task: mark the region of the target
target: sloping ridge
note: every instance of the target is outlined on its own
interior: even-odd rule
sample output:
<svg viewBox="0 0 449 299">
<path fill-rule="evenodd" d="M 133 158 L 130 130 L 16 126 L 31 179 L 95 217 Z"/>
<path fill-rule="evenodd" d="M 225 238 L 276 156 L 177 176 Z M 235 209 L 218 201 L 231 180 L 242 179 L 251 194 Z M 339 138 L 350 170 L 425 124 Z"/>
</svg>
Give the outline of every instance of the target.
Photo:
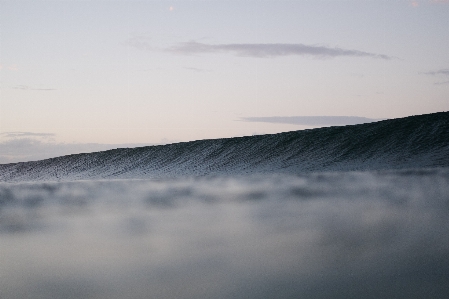
<svg viewBox="0 0 449 299">
<path fill-rule="evenodd" d="M 120 178 L 168 178 L 184 176 L 224 175 L 252 173 L 300 173 L 318 171 L 376 170 L 427 167 L 449 167 L 449 112 L 435 113 L 357 125 L 322 128 L 266 135 L 185 142 L 166 145 L 118 149 L 92 153 L 71 155 L 38 161 L 0 165 L 0 181 L 70 180 Z"/>
</svg>

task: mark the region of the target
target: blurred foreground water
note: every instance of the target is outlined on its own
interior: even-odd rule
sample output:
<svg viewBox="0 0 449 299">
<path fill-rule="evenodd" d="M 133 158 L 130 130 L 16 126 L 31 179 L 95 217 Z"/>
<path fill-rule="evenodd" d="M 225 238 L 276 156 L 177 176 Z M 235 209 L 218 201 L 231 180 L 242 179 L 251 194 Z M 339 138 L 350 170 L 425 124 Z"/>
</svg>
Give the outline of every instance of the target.
<svg viewBox="0 0 449 299">
<path fill-rule="evenodd" d="M 395 171 L 317 173 L 298 176 L 274 175 L 211 177 L 198 179 L 81 181 L 73 182 L 0 183 L 0 298 L 300 298 L 449 298 L 449 168 Z"/>
</svg>

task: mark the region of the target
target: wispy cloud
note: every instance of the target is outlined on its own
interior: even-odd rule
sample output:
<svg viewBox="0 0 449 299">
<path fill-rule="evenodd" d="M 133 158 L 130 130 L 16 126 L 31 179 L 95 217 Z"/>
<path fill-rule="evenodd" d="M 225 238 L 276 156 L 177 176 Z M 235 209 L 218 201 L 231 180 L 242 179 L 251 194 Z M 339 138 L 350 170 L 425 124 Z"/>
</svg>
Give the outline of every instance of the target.
<svg viewBox="0 0 449 299">
<path fill-rule="evenodd" d="M 33 137 L 48 138 L 52 138 L 56 135 L 52 133 L 43 133 L 23 132 L 2 132 L 4 133 L 0 133 L 0 136 L 6 138 L 26 138 Z"/>
<path fill-rule="evenodd" d="M 445 76 L 449 76 L 449 70 L 447 67 L 446 69 L 442 69 L 435 71 L 423 72 L 419 74 L 422 74 L 434 76 L 440 76 L 438 77 Z M 448 84 L 449 82 L 449 81 L 444 81 L 442 82 L 434 82 L 435 85 L 441 85 Z"/>
<path fill-rule="evenodd" d="M 432 75 L 444 75 L 449 76 L 449 68 L 447 69 L 442 69 L 435 71 L 424 72 L 421 74 Z"/>
<path fill-rule="evenodd" d="M 152 39 L 147 36 L 142 35 L 138 36 L 135 36 L 128 39 L 124 42 L 121 44 L 125 46 L 130 46 L 136 48 L 140 50 L 149 51 L 153 51 L 157 49 L 151 45 L 151 40 Z"/>
<path fill-rule="evenodd" d="M 140 50 L 151 51 L 155 51 L 159 50 L 171 53 L 183 54 L 187 55 L 191 54 L 212 53 L 230 53 L 239 56 L 256 57 L 260 58 L 286 56 L 312 56 L 320 58 L 347 57 L 365 57 L 389 60 L 395 58 L 387 55 L 372 53 L 358 50 L 318 45 L 307 45 L 298 43 L 294 44 L 288 43 L 262 43 L 240 44 L 209 44 L 192 41 L 179 43 L 167 48 L 163 49 L 158 48 L 151 45 L 151 38 L 144 36 L 136 36 L 127 40 L 122 44 L 126 46 L 130 46 Z"/>
<path fill-rule="evenodd" d="M 313 56 L 322 58 L 331 57 L 340 57 L 344 56 L 355 57 L 366 57 L 383 59 L 388 60 L 393 58 L 383 54 L 378 54 L 355 50 L 315 45 L 279 43 L 247 44 L 207 44 L 194 41 L 191 41 L 180 43 L 165 50 L 172 53 L 186 54 L 215 53 L 232 53 L 239 56 L 256 57 L 264 58 L 267 57 L 290 56 Z"/>
<path fill-rule="evenodd" d="M 192 67 L 184 67 L 184 69 L 196 72 L 211 72 L 211 70 L 204 69 Z"/>
<path fill-rule="evenodd" d="M 10 88 L 12 88 L 12 89 L 28 91 L 32 90 L 33 91 L 53 91 L 57 89 L 49 88 L 34 88 L 29 86 L 23 85 L 17 85 Z"/>
<path fill-rule="evenodd" d="M 289 117 L 281 116 L 274 116 L 272 117 L 243 117 L 239 121 L 254 122 L 278 123 L 285 124 L 304 125 L 311 126 L 329 126 L 350 125 L 366 123 L 382 120 L 380 119 L 374 119 L 362 117 L 352 116 L 287 116 Z"/>
</svg>

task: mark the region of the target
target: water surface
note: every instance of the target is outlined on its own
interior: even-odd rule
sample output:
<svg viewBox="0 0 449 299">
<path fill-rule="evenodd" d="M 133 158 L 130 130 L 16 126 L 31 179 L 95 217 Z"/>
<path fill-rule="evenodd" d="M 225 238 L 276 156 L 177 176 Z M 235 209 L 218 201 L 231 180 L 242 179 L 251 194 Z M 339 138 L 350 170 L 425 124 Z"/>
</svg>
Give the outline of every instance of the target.
<svg viewBox="0 0 449 299">
<path fill-rule="evenodd" d="M 144 180 L 119 180 L 60 182 L 0 183 L 0 298 L 294 298 L 449 298 L 449 168 L 377 172 L 340 172 L 297 175 L 267 175 L 169 179 L 156 181 Z"/>
</svg>

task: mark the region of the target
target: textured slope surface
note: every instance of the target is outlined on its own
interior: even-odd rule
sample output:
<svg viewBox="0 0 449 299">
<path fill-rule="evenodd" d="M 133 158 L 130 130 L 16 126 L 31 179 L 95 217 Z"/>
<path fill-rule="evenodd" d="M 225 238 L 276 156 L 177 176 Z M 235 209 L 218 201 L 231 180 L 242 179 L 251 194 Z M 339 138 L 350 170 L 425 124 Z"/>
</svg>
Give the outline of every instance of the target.
<svg viewBox="0 0 449 299">
<path fill-rule="evenodd" d="M 169 178 L 185 176 L 232 175 L 250 173 L 287 173 L 291 174 L 318 171 L 375 170 L 449 166 L 449 111 L 432 114 L 408 117 L 358 125 L 323 128 L 266 135 L 210 140 L 203 140 L 165 145 L 113 150 L 93 153 L 72 155 L 39 161 L 0 165 L 0 181 L 66 180 L 121 178 Z"/>
</svg>

